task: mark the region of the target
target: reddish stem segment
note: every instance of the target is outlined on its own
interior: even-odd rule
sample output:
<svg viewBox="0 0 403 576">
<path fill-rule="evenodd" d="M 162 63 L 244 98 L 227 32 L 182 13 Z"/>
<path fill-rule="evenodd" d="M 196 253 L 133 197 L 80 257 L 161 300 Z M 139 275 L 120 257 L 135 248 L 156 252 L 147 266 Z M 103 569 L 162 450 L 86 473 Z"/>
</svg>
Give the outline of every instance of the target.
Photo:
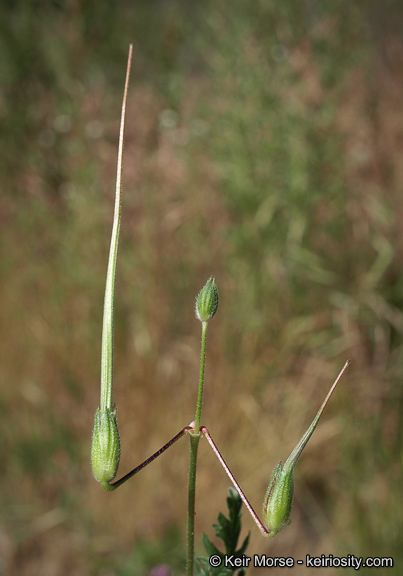
<svg viewBox="0 0 403 576">
<path fill-rule="evenodd" d="M 248 510 L 260 531 L 264 536 L 268 536 L 270 534 L 270 530 L 267 529 L 261 521 L 236 480 L 218 449 L 211 436 L 208 430 L 205 426 L 200 426 L 200 431 L 206 438 L 214 452 L 234 486 L 238 492 L 241 498 Z"/>
<path fill-rule="evenodd" d="M 269 536 L 271 532 L 261 521 L 237 482 L 213 440 L 208 430 L 205 426 L 200 426 L 200 431 L 206 438 L 218 459 L 240 496 L 260 531 L 265 536 Z M 330 397 L 344 372 L 350 363 L 348 359 L 335 381 L 320 408 L 313 422 L 286 462 L 284 468 L 292 462 L 293 467 L 294 466 L 302 451 L 311 436 L 322 413 Z"/>
<path fill-rule="evenodd" d="M 199 431 L 207 440 L 214 452 L 245 505 L 263 536 L 268 537 L 271 532 L 262 522 L 255 511 L 233 475 L 213 440 L 209 431 L 205 426 L 200 426 Z M 148 465 L 164 452 L 186 433 L 191 431 L 195 432 L 195 422 L 183 428 L 170 440 L 161 448 L 126 475 L 119 480 L 109 485 L 107 489 L 113 490 L 117 488 Z M 303 444 L 304 448 L 326 404 L 340 379 L 350 362 L 348 359 L 324 401 L 318 413 L 303 439 L 307 438 Z M 288 462 L 293 455 L 298 458 L 303 449 L 296 451 L 301 442 L 300 442 L 287 461 Z"/>
<path fill-rule="evenodd" d="M 187 432 L 194 429 L 194 426 L 188 425 L 183 428 L 172 438 L 168 442 L 152 455 L 131 471 L 124 476 L 119 480 L 109 485 L 109 490 L 114 490 L 125 482 L 139 472 L 163 453 L 178 440 Z"/>
</svg>

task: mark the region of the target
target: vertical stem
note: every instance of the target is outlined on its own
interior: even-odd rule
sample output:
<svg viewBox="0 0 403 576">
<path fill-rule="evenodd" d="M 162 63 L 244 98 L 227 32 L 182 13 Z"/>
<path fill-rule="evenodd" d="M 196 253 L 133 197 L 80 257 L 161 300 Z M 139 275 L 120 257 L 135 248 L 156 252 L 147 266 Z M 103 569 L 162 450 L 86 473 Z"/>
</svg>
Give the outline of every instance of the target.
<svg viewBox="0 0 403 576">
<path fill-rule="evenodd" d="M 195 515 L 196 476 L 197 460 L 198 447 L 200 438 L 200 433 L 196 435 L 190 434 L 190 453 L 189 476 L 188 503 L 187 541 L 187 576 L 193 576 L 194 572 L 194 537 Z"/>
<path fill-rule="evenodd" d="M 201 352 L 199 380 L 198 395 L 197 402 L 195 418 L 195 429 L 198 433 L 199 430 L 201 417 L 202 405 L 203 390 L 204 384 L 205 364 L 206 350 L 206 338 L 208 322 L 202 322 L 202 329 Z"/>
<path fill-rule="evenodd" d="M 206 344 L 207 322 L 202 322 L 202 336 L 198 394 L 196 409 L 194 432 L 189 432 L 190 438 L 190 451 L 189 474 L 188 503 L 187 543 L 187 576 L 193 576 L 194 570 L 194 537 L 195 515 L 196 479 L 197 460 L 198 448 L 201 435 L 200 432 L 200 426 L 205 368 Z"/>
<path fill-rule="evenodd" d="M 121 214 L 121 197 L 122 175 L 123 148 L 126 106 L 133 46 L 134 45 L 130 44 L 121 117 L 117 169 L 116 188 L 114 217 L 109 256 L 105 291 L 102 336 L 101 375 L 101 391 L 100 406 L 101 410 L 107 409 L 112 410 L 113 364 L 114 319 L 115 282 Z"/>
</svg>

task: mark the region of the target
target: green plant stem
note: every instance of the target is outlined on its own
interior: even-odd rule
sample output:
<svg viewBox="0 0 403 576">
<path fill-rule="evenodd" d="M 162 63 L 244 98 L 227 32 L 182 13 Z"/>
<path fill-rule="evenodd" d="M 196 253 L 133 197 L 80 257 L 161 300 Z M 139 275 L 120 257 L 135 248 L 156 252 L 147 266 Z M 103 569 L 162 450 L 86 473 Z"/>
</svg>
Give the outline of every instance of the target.
<svg viewBox="0 0 403 576">
<path fill-rule="evenodd" d="M 199 432 L 201 418 L 202 404 L 204 381 L 205 367 L 206 345 L 206 338 L 208 323 L 206 322 L 202 322 L 202 328 L 201 351 L 200 367 L 199 378 L 199 382 L 197 404 L 196 408 L 195 421 L 195 431 Z"/>
<path fill-rule="evenodd" d="M 195 514 L 196 477 L 198 447 L 200 439 L 200 432 L 196 435 L 190 433 L 190 453 L 189 476 L 188 503 L 187 541 L 187 576 L 193 576 L 194 570 L 194 536 Z"/>
<path fill-rule="evenodd" d="M 199 380 L 198 395 L 196 408 L 194 432 L 189 432 L 190 438 L 190 451 L 189 474 L 188 503 L 187 541 L 187 576 L 193 576 L 194 570 L 194 536 L 195 514 L 196 478 L 197 460 L 198 448 L 201 435 L 200 432 L 200 426 L 205 368 L 206 344 L 207 322 L 202 322 L 202 332 L 201 351 Z"/>
</svg>

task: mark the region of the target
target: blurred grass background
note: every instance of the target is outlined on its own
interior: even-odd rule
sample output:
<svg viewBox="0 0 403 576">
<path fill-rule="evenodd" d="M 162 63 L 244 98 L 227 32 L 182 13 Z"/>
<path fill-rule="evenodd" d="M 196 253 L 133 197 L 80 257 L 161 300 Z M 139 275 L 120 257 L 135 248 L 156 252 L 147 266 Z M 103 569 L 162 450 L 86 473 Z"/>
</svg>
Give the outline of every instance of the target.
<svg viewBox="0 0 403 576">
<path fill-rule="evenodd" d="M 353 361 L 297 467 L 292 524 L 272 542 L 265 541 L 244 512 L 244 529 L 253 531 L 249 553 L 300 558 L 316 555 L 394 556 L 396 566 L 402 559 L 403 509 L 400 501 L 402 476 L 403 283 L 401 274 L 403 247 L 403 8 L 396 1 L 234 1 L 230 2 L 164 0 L 134 1 L 3 0 L 0 24 L 0 247 L 1 410 L 0 429 L 0 575 L 148 575 L 157 564 L 168 564 L 175 574 L 183 574 L 188 446 L 185 439 L 114 494 L 104 493 L 90 475 L 89 453 L 93 416 L 98 404 L 103 293 L 112 220 L 119 120 L 128 44 L 134 42 L 134 59 L 128 107 L 124 173 L 123 213 L 117 283 L 115 355 L 115 393 L 122 444 L 121 473 L 127 472 L 193 419 L 197 388 L 200 327 L 194 316 L 194 298 L 210 274 L 215 274 L 221 297 L 219 311 L 209 331 L 203 420 L 254 506 L 259 510 L 274 465 L 286 458 L 307 427 L 346 358 Z M 211 524 L 225 507 L 228 481 L 205 442 L 200 449 L 196 540 L 200 554 L 202 531 L 212 534 Z"/>
</svg>

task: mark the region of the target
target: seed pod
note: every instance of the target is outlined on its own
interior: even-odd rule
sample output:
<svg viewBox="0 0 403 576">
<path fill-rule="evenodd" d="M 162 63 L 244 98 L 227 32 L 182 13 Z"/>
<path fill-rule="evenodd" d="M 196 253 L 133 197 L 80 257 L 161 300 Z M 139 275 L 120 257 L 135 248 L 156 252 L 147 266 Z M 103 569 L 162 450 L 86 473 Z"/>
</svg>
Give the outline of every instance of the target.
<svg viewBox="0 0 403 576">
<path fill-rule="evenodd" d="M 91 455 L 92 469 L 95 479 L 100 482 L 104 489 L 110 490 L 109 482 L 113 480 L 116 475 L 120 458 L 120 441 L 116 418 L 116 412 L 106 408 L 102 410 L 98 408 L 95 414 L 92 440 Z"/>
<path fill-rule="evenodd" d="M 291 522 L 290 517 L 291 512 L 294 488 L 294 481 L 293 476 L 294 468 L 306 445 L 314 431 L 317 425 L 325 407 L 342 375 L 351 361 L 348 360 L 339 374 L 322 404 L 312 422 L 288 458 L 283 466 L 280 462 L 273 471 L 263 504 L 263 515 L 266 526 L 270 531 L 269 538 L 273 537 L 286 526 Z"/>
<path fill-rule="evenodd" d="M 270 531 L 269 538 L 272 538 L 286 526 L 291 522 L 290 517 L 292 505 L 294 488 L 293 470 L 294 466 L 285 471 L 280 461 L 273 472 L 270 481 L 269 486 L 264 499 L 263 508 L 263 514 L 266 526 Z"/>
<path fill-rule="evenodd" d="M 199 293 L 196 299 L 196 317 L 202 322 L 207 322 L 211 320 L 214 316 L 217 310 L 219 301 L 219 296 L 217 287 L 215 281 L 214 277 L 210 277 L 206 284 Z"/>
</svg>

